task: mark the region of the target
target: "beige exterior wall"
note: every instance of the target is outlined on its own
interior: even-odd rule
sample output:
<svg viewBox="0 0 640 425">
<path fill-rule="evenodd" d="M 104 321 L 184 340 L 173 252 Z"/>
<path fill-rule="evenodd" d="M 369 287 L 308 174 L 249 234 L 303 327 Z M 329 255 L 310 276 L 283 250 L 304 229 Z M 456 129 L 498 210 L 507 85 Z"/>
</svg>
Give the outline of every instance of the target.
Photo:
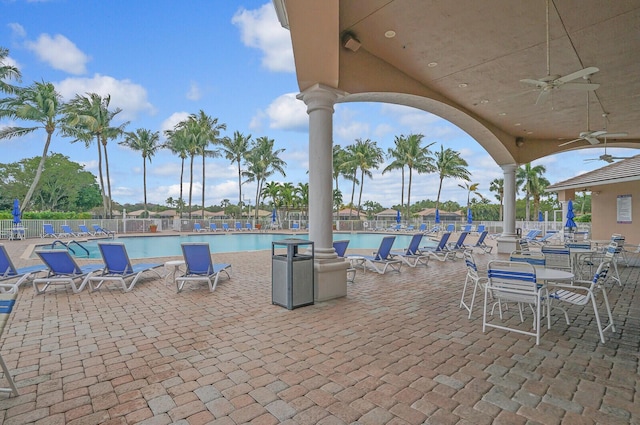
<svg viewBox="0 0 640 425">
<path fill-rule="evenodd" d="M 640 182 L 636 181 L 592 187 L 592 239 L 609 239 L 612 233 L 618 233 L 626 237 L 626 242 L 635 245 L 640 244 Z M 617 201 L 619 195 L 631 195 L 632 199 L 632 222 L 629 224 L 617 223 Z"/>
</svg>

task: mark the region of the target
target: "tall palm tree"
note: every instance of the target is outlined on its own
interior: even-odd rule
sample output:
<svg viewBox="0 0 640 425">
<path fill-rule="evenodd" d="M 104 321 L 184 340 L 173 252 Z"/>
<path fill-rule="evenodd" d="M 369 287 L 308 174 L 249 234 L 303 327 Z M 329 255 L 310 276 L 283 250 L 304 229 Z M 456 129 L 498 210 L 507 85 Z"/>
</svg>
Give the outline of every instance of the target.
<svg viewBox="0 0 640 425">
<path fill-rule="evenodd" d="M 355 178 L 355 169 L 348 168 L 349 165 L 347 161 L 349 154 L 345 149 L 342 149 L 340 145 L 333 145 L 333 177 L 335 184 L 334 192 L 336 191 L 340 193 L 340 203 L 334 203 L 336 206 L 336 214 L 339 214 L 340 205 L 342 202 L 342 193 L 339 188 L 339 178 L 342 177 L 346 180 L 351 181 Z M 354 183 L 359 184 L 357 180 Z"/>
<path fill-rule="evenodd" d="M 238 190 L 239 188 L 238 206 L 240 207 L 242 203 L 242 163 L 249 149 L 251 135 L 245 136 L 238 131 L 235 131 L 233 138 L 226 137 L 222 139 L 220 143 L 222 152 L 227 160 L 229 160 L 237 165 L 238 173 Z"/>
<path fill-rule="evenodd" d="M 287 163 L 278 156 L 286 149 L 278 149 L 274 150 L 275 141 L 264 136 L 255 140 L 246 156 L 247 170 L 243 174 L 247 178 L 246 182 L 255 181 L 257 184 L 255 196 L 256 206 L 260 205 L 260 198 L 263 185 L 267 178 L 277 172 L 286 177 L 285 168 Z M 255 218 L 258 218 L 258 208 L 255 209 Z"/>
<path fill-rule="evenodd" d="M 61 97 L 56 91 L 53 83 L 37 82 L 26 88 L 18 90 L 15 96 L 0 99 L 0 118 L 10 118 L 22 121 L 30 121 L 37 124 L 31 127 L 23 127 L 11 126 L 0 129 L 0 139 L 22 136 L 43 128 L 47 135 L 43 150 L 34 179 L 21 205 L 21 211 L 27 209 L 42 173 L 53 134 L 60 122 L 60 117 L 64 104 Z"/>
<path fill-rule="evenodd" d="M 478 190 L 480 183 L 472 183 L 470 184 L 466 182 L 462 183 L 464 184 L 458 184 L 459 187 L 465 189 L 467 192 L 467 205 L 466 203 L 467 212 L 469 211 L 471 204 L 471 195 L 473 194 L 480 197 L 483 201 L 484 197 Z"/>
<path fill-rule="evenodd" d="M 175 128 L 171 130 L 165 130 L 165 136 L 167 137 L 167 141 L 163 147 L 168 148 L 173 153 L 177 155 L 181 160 L 180 185 L 180 191 L 179 198 L 176 202 L 178 215 L 182 218 L 182 207 L 184 206 L 183 187 L 184 169 L 185 161 L 188 157 L 186 131 L 182 129 L 177 129 Z"/>
<path fill-rule="evenodd" d="M 125 133 L 125 139 L 118 144 L 131 148 L 132 150 L 140 152 L 143 160 L 143 181 L 144 203 L 144 216 L 148 217 L 147 208 L 147 194 L 146 171 L 146 167 L 147 159 L 151 164 L 151 159 L 160 147 L 158 143 L 159 139 L 159 131 L 153 132 L 151 130 L 139 128 L 134 132 L 129 132 Z"/>
<path fill-rule="evenodd" d="M 20 70 L 16 67 L 7 63 L 7 58 L 9 54 L 9 49 L 0 46 L 0 92 L 11 94 L 15 94 L 19 89 L 19 87 L 9 84 L 6 80 L 10 80 L 21 81 L 21 74 Z"/>
<path fill-rule="evenodd" d="M 429 173 L 435 171 L 434 161 L 428 148 L 435 143 L 428 144 L 427 146 L 422 146 L 422 140 L 424 136 L 420 134 L 411 134 L 406 139 L 406 148 L 404 151 L 404 160 L 409 172 L 409 178 L 407 194 L 407 209 L 406 216 L 407 218 L 411 217 L 410 208 L 411 202 L 410 204 L 413 171 L 415 170 L 418 174 Z"/>
<path fill-rule="evenodd" d="M 217 118 L 212 118 L 205 114 L 204 110 L 200 110 L 198 114 L 194 116 L 196 120 L 199 132 L 199 136 L 197 140 L 198 150 L 199 155 L 202 157 L 202 218 L 204 218 L 205 210 L 205 182 L 206 158 L 220 157 L 220 151 L 216 149 L 212 150 L 208 149 L 209 144 L 217 145 L 221 142 L 219 136 L 221 130 L 226 130 L 226 124 L 222 123 L 219 124 Z"/>
<path fill-rule="evenodd" d="M 305 217 L 308 217 L 309 197 L 309 183 L 298 183 L 295 189 L 295 192 L 298 198 L 299 206 Z"/>
<path fill-rule="evenodd" d="M 405 172 L 406 160 L 407 140 L 404 136 L 396 136 L 394 140 L 395 148 L 388 148 L 387 153 L 387 158 L 394 159 L 383 169 L 382 174 L 395 170 L 401 170 L 401 202 L 400 207 L 404 207 L 404 198 Z"/>
<path fill-rule="evenodd" d="M 471 174 L 467 169 L 468 163 L 461 157 L 459 152 L 455 151 L 450 148 L 444 149 L 442 145 L 440 151 L 436 151 L 434 154 L 434 163 L 435 171 L 439 176 L 439 185 L 436 203 L 436 209 L 439 209 L 439 204 L 443 182 L 445 178 L 455 178 L 470 181 Z"/>
<path fill-rule="evenodd" d="M 530 206 L 531 198 L 536 192 L 540 190 L 540 182 L 539 180 L 546 171 L 546 167 L 539 165 L 532 167 L 530 163 L 526 163 L 523 167 L 519 167 L 516 172 L 516 183 L 518 187 L 522 187 L 525 193 L 525 219 L 530 222 Z"/>
<path fill-rule="evenodd" d="M 383 151 L 378 147 L 376 142 L 369 139 L 364 140 L 360 139 L 356 139 L 356 143 L 348 147 L 349 156 L 344 165 L 349 169 L 355 169 L 354 178 L 358 170 L 360 171 L 360 186 L 357 212 L 359 218 L 365 176 L 371 178 L 372 174 L 371 169 L 378 169 L 384 158 Z M 355 180 L 354 182 L 351 202 L 353 205 L 353 200 L 355 188 Z"/>
<path fill-rule="evenodd" d="M 504 192 L 504 179 L 499 179 L 497 178 L 491 181 L 489 190 L 496 193 L 496 198 L 500 203 L 499 220 L 503 222 L 503 214 Z"/>
</svg>

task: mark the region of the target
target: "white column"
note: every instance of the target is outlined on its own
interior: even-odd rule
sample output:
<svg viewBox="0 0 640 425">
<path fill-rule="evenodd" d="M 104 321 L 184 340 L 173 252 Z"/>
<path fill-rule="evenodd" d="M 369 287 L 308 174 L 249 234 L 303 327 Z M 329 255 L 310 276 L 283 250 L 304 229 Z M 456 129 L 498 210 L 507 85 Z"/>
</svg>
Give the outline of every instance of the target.
<svg viewBox="0 0 640 425">
<path fill-rule="evenodd" d="M 517 164 L 506 164 L 501 166 L 504 174 L 503 181 L 504 179 L 503 192 L 504 201 L 503 230 L 502 234 L 498 239 L 498 253 L 509 253 L 516 249 L 515 214 L 516 210 L 515 206 L 516 202 L 516 174 Z"/>
<path fill-rule="evenodd" d="M 343 296 L 347 293 L 346 270 L 349 266 L 346 261 L 338 258 L 333 247 L 332 213 L 333 209 L 333 179 L 332 175 L 333 167 L 332 155 L 333 139 L 333 106 L 341 93 L 327 86 L 316 84 L 298 95 L 298 99 L 303 100 L 307 106 L 307 112 L 309 116 L 309 239 L 314 241 L 315 255 L 315 301 L 322 301 Z"/>
</svg>

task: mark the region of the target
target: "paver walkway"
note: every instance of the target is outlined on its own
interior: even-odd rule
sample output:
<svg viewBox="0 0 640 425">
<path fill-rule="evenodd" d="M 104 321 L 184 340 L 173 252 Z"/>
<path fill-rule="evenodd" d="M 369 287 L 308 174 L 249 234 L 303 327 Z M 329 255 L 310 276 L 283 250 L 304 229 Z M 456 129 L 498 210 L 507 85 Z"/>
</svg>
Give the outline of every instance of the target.
<svg viewBox="0 0 640 425">
<path fill-rule="evenodd" d="M 499 330 L 481 331 L 481 302 L 477 302 L 472 321 L 457 306 L 466 271 L 462 261 L 443 263 L 431 260 L 427 268 L 403 268 L 400 274 L 357 273 L 355 283 L 349 284 L 347 297 L 289 311 L 271 304 L 271 252 L 263 252 L 215 255 L 215 261 L 233 263 L 232 280 L 222 280 L 213 294 L 204 287 L 187 289 L 179 295 L 161 279 L 142 279 L 129 294 L 115 289 L 76 294 L 62 290 L 35 296 L 32 287 L 21 288 L 17 311 L 5 329 L 0 348 L 21 392 L 17 397 L 0 396 L 0 423 L 6 424 L 281 424 L 621 424 L 640 423 L 639 351 L 640 347 L 640 267 L 620 268 L 625 285 L 609 290 L 617 332 L 607 332 L 607 344 L 600 343 L 590 309 L 570 308 L 572 324 L 567 326 L 560 315 L 554 315 L 551 330 L 543 329 L 539 347 L 533 338 Z M 34 241 L 5 242 L 14 260 Z M 475 255 L 482 268 L 495 255 Z M 20 266 L 34 263 L 30 260 L 19 259 Z"/>
</svg>

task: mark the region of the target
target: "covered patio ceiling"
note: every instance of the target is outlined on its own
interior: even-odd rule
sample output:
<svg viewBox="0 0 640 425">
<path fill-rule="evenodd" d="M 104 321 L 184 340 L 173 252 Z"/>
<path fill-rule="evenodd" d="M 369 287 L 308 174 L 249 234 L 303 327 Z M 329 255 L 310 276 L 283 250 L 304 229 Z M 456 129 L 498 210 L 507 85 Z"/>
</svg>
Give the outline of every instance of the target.
<svg viewBox="0 0 640 425">
<path fill-rule="evenodd" d="M 640 147 L 640 0 L 485 0 L 481 1 L 419 0 L 274 0 L 280 21 L 291 33 L 300 91 L 319 83 L 345 93 L 341 101 L 377 101 L 404 104 L 437 114 L 464 129 L 489 152 L 498 164 L 523 163 L 548 155 L 572 149 L 603 146 L 604 137 L 595 145 L 583 140 L 563 146 L 558 145 L 577 138 L 583 132 L 601 130 L 628 135 L 607 138 L 607 146 Z M 599 71 L 565 82 L 573 84 L 599 84 L 596 90 L 554 88 L 539 100 L 541 88 L 520 80 L 556 79 L 595 66 Z"/>
</svg>

